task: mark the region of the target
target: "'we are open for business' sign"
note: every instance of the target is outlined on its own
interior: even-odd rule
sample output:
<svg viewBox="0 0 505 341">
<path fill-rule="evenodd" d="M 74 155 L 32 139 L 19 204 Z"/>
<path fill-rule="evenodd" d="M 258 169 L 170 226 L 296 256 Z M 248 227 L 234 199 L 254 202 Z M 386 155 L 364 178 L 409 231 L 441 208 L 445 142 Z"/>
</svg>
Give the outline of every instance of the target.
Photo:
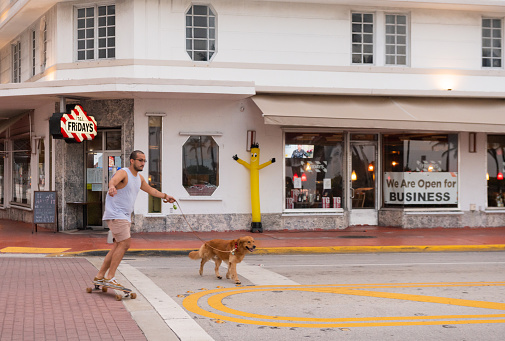
<svg viewBox="0 0 505 341">
<path fill-rule="evenodd" d="M 458 203 L 458 177 L 456 172 L 384 172 L 384 203 L 389 204 L 419 205 L 434 204 L 440 204 L 442 205 Z"/>
</svg>

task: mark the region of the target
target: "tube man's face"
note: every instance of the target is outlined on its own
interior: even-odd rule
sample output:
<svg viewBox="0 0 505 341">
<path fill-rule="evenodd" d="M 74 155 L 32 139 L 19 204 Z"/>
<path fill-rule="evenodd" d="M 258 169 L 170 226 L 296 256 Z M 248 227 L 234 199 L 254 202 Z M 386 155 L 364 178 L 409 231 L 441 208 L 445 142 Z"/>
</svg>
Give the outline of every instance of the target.
<svg viewBox="0 0 505 341">
<path fill-rule="evenodd" d="M 251 160 L 250 164 L 253 165 L 259 165 L 259 162 L 260 152 L 259 148 L 251 148 Z"/>
</svg>

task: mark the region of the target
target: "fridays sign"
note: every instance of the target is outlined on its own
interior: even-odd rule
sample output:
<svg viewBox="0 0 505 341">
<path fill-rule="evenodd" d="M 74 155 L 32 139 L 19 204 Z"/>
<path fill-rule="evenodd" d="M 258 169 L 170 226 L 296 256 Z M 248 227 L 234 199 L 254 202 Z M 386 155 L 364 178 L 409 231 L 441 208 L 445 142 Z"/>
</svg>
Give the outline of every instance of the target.
<svg viewBox="0 0 505 341">
<path fill-rule="evenodd" d="M 50 130 L 54 138 L 62 138 L 69 142 L 81 142 L 85 140 L 93 140 L 97 134 L 97 124 L 93 116 L 88 116 L 81 105 L 76 105 L 69 113 L 59 114 L 53 114 L 50 120 Z"/>
<path fill-rule="evenodd" d="M 389 204 L 419 205 L 432 204 L 458 204 L 458 176 L 456 172 L 384 172 L 384 203 Z"/>
</svg>

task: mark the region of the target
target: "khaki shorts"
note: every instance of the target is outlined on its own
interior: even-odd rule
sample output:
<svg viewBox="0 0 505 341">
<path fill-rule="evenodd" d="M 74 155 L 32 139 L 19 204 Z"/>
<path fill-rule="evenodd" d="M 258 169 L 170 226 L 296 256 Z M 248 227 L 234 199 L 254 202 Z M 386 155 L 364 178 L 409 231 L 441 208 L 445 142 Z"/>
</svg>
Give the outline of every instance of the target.
<svg viewBox="0 0 505 341">
<path fill-rule="evenodd" d="M 131 237 L 130 232 L 131 223 L 127 220 L 121 219 L 115 219 L 111 220 L 108 220 L 107 223 L 108 227 L 110 230 L 115 241 L 116 242 L 120 242 L 125 240 Z"/>
</svg>

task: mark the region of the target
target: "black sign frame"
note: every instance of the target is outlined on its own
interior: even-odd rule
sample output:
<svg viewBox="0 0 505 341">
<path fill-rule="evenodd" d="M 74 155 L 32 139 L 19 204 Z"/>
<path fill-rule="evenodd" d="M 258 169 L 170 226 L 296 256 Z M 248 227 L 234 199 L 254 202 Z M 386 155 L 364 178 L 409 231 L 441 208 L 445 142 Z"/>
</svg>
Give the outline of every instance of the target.
<svg viewBox="0 0 505 341">
<path fill-rule="evenodd" d="M 58 217 L 57 212 L 58 200 L 58 196 L 56 191 L 34 191 L 33 216 L 33 225 L 32 235 L 33 231 L 37 232 L 37 224 L 55 224 L 55 231 L 53 232 L 58 232 Z"/>
</svg>

